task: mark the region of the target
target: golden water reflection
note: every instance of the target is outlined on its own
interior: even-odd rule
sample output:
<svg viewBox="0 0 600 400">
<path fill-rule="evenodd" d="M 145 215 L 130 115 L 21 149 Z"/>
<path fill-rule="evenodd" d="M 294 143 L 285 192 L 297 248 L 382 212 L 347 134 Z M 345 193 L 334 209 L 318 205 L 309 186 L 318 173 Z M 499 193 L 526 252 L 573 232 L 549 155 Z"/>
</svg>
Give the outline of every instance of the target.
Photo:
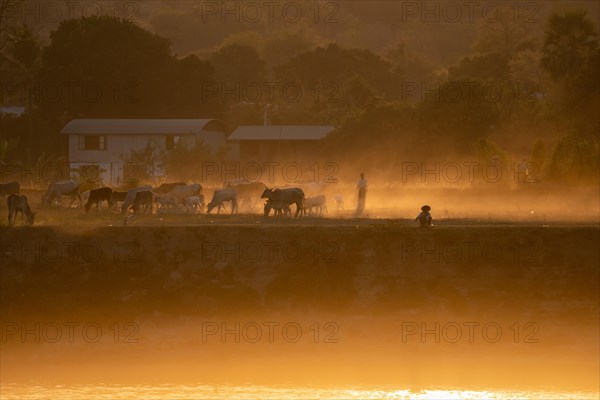
<svg viewBox="0 0 600 400">
<path fill-rule="evenodd" d="M 387 389 L 379 390 L 354 387 L 350 388 L 326 388 L 290 386 L 232 386 L 184 385 L 139 385 L 135 386 L 113 385 L 57 385 L 49 386 L 9 385 L 0 386 L 0 396 L 3 400 L 16 399 L 34 399 L 38 400 L 55 399 L 75 400 L 128 399 L 160 400 L 207 399 L 292 399 L 361 399 L 442 400 L 481 400 L 485 399 L 494 400 L 522 399 L 526 400 L 541 399 L 581 400 L 598 399 L 600 393 L 586 392 L 522 391 L 484 391 L 462 390 L 417 390 Z"/>
</svg>

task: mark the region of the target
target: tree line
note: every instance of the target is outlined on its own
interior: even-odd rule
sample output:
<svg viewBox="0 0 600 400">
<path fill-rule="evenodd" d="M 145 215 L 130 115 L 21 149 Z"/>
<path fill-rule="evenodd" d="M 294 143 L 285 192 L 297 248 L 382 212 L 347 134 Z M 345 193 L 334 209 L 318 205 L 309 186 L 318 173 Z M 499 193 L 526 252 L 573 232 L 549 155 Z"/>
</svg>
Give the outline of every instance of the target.
<svg viewBox="0 0 600 400">
<path fill-rule="evenodd" d="M 598 176 L 600 59 L 597 28 L 584 10 L 550 14 L 542 36 L 528 33 L 525 25 L 503 20 L 494 29 L 482 27 L 471 53 L 441 71 L 415 54 L 408 42 L 401 42 L 384 54 L 330 43 L 311 48 L 302 36 L 294 35 L 269 43 L 270 49 L 281 47 L 265 60 L 265 53 L 252 44 L 250 33 L 236 35 L 202 58 L 195 54 L 180 57 L 173 53 L 170 41 L 126 19 L 106 16 L 64 20 L 50 35 L 47 45 L 26 24 L 1 31 L 2 104 L 25 104 L 26 112 L 20 117 L 2 116 L 2 160 L 35 160 L 42 157 L 65 155 L 65 141 L 58 133 L 69 120 L 77 118 L 220 118 L 232 128 L 242 124 L 262 124 L 266 106 L 271 124 L 328 124 L 339 128 L 321 144 L 322 156 L 340 160 L 351 159 L 357 165 L 371 166 L 374 154 L 378 163 L 387 167 L 401 159 L 470 157 L 477 153 L 482 139 L 500 150 L 536 159 L 552 179 L 569 181 Z"/>
</svg>

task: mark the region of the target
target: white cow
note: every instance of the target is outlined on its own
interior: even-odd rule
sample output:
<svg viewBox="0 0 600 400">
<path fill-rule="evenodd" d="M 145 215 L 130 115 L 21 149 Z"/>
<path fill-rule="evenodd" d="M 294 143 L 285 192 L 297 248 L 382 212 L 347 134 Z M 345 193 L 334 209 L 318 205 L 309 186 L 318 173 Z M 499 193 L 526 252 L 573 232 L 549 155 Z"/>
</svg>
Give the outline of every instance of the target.
<svg viewBox="0 0 600 400">
<path fill-rule="evenodd" d="M 202 186 L 197 183 L 192 184 L 176 186 L 169 192 L 164 196 L 169 197 L 173 197 L 178 199 L 182 199 L 188 197 L 197 196 L 202 193 Z"/>
<path fill-rule="evenodd" d="M 221 207 L 224 207 L 224 201 L 231 201 L 232 205 L 232 209 L 231 214 L 237 211 L 237 191 L 233 188 L 224 188 L 215 190 L 213 197 L 211 201 L 207 207 L 207 213 L 209 213 L 216 207 L 218 207 L 218 213 L 220 213 Z"/>
<path fill-rule="evenodd" d="M 46 193 L 42 196 L 42 205 L 50 205 L 53 201 L 57 199 L 60 205 L 61 200 L 62 196 L 71 196 L 71 202 L 69 206 L 70 208 L 77 197 L 81 206 L 82 204 L 82 199 L 79 193 L 79 182 L 75 181 L 64 180 L 52 183 L 48 186 Z"/>
</svg>

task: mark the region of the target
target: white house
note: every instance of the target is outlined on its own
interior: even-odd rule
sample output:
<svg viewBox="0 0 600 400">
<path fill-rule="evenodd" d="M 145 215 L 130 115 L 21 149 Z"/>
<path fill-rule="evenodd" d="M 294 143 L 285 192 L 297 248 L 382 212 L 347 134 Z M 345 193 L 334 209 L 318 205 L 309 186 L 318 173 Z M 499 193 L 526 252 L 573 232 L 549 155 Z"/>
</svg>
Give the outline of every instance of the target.
<svg viewBox="0 0 600 400">
<path fill-rule="evenodd" d="M 102 179 L 105 184 L 118 184 L 123 182 L 125 164 L 123 159 L 128 157 L 132 150 L 143 150 L 150 142 L 160 150 L 168 150 L 180 141 L 191 143 L 196 139 L 201 139 L 213 153 L 227 145 L 227 132 L 226 127 L 222 121 L 215 119 L 77 119 L 71 121 L 62 129 L 61 134 L 69 135 L 69 161 L 71 170 L 78 169 L 83 166 L 98 166 L 102 172 Z M 155 166 L 155 175 L 160 176 L 161 172 L 158 166 Z"/>
</svg>

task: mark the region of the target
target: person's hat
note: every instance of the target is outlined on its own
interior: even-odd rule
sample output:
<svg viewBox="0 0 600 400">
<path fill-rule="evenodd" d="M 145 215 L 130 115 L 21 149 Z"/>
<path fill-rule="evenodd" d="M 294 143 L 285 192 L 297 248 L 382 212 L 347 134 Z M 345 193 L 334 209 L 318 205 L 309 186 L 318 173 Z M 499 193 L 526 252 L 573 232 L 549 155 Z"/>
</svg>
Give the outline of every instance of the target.
<svg viewBox="0 0 600 400">
<path fill-rule="evenodd" d="M 425 205 L 421 207 L 421 210 L 425 212 L 427 212 L 431 210 L 431 207 L 427 205 Z"/>
</svg>

